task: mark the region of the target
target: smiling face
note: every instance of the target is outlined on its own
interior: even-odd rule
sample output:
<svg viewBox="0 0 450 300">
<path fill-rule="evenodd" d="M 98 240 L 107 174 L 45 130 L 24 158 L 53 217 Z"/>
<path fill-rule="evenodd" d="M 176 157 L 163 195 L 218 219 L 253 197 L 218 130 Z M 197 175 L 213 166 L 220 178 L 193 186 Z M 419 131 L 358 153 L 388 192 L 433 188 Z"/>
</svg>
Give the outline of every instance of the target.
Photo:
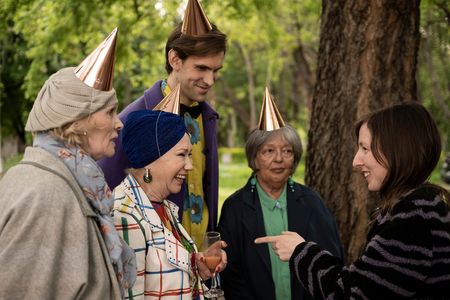
<svg viewBox="0 0 450 300">
<path fill-rule="evenodd" d="M 95 161 L 103 157 L 110 157 L 114 155 L 115 151 L 115 140 L 118 136 L 118 133 L 123 126 L 123 124 L 117 116 L 117 105 L 113 105 L 102 109 L 79 121 L 82 127 L 85 128 L 86 135 L 82 136 L 80 145 Z"/>
<path fill-rule="evenodd" d="M 181 88 L 180 99 L 181 103 L 190 106 L 194 101 L 201 102 L 205 100 L 209 91 L 214 84 L 218 75 L 218 71 L 222 68 L 225 52 L 204 56 L 190 56 L 183 60 L 180 59 L 174 50 L 170 50 L 169 55 L 169 60 L 173 69 L 173 75 L 180 84 Z"/>
<path fill-rule="evenodd" d="M 256 154 L 255 163 L 258 171 L 256 173 L 257 179 L 260 184 L 265 190 L 275 188 L 279 188 L 286 183 L 292 171 L 294 159 L 293 147 L 280 135 L 276 135 L 262 146 Z"/>
<path fill-rule="evenodd" d="M 164 199 L 171 194 L 175 194 L 180 191 L 189 170 L 192 170 L 191 152 L 192 148 L 188 134 L 184 134 L 183 138 L 178 143 L 162 156 L 145 167 L 149 169 L 152 176 L 152 182 L 148 184 L 148 188 L 156 198 Z"/>
<path fill-rule="evenodd" d="M 360 128 L 358 138 L 358 149 L 354 157 L 353 162 L 353 167 L 357 168 L 363 175 L 366 179 L 369 191 L 379 191 L 382 187 L 385 179 L 388 173 L 388 169 L 378 162 L 374 156 L 371 150 L 372 140 L 372 136 L 370 131 L 367 126 L 367 123 L 364 123 Z"/>
</svg>

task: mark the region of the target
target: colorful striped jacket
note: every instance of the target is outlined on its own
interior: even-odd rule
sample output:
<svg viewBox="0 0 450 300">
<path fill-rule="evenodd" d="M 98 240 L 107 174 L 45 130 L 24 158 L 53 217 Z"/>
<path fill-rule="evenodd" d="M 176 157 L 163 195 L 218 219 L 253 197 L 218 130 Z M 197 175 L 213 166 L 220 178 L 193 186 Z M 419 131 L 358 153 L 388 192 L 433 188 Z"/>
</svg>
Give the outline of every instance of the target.
<svg viewBox="0 0 450 300">
<path fill-rule="evenodd" d="M 441 199 L 436 188 L 428 186 L 421 186 L 400 199 L 389 213 L 379 215 L 367 238 L 368 242 L 361 257 L 352 264 L 345 267 L 340 264 L 339 260 L 313 242 L 306 242 L 298 245 L 290 259 L 290 267 L 302 284 L 312 295 L 316 299 L 401 299 L 405 298 L 424 299 L 450 299 L 450 205 Z"/>
<path fill-rule="evenodd" d="M 132 175 L 128 175 L 114 191 L 115 202 L 114 207 L 114 221 L 119 234 L 135 251 L 137 262 L 137 277 L 135 285 L 125 293 L 125 299 L 192 299 L 193 286 L 200 282 L 198 277 L 193 271 L 191 265 L 191 255 L 175 237 L 170 230 L 166 228 L 144 192 Z M 163 201 L 166 211 L 173 224 L 178 227 L 181 233 L 188 241 L 197 253 L 197 248 L 176 217 L 178 213 L 178 206 L 167 200 Z M 198 295 L 198 299 L 203 299 L 203 295 Z"/>
</svg>

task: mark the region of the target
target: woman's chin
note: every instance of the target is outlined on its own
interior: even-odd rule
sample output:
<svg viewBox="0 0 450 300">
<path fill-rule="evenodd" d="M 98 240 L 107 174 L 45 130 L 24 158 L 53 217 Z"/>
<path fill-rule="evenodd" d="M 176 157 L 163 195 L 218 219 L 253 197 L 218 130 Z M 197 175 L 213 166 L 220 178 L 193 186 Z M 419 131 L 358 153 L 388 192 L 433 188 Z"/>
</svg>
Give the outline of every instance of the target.
<svg viewBox="0 0 450 300">
<path fill-rule="evenodd" d="M 105 152 L 105 157 L 110 157 L 114 156 L 116 152 L 115 147 L 113 147 L 113 148 L 106 153 Z"/>
<path fill-rule="evenodd" d="M 180 192 L 181 190 L 181 184 L 180 186 L 174 187 L 170 190 L 170 194 L 176 194 Z"/>
</svg>

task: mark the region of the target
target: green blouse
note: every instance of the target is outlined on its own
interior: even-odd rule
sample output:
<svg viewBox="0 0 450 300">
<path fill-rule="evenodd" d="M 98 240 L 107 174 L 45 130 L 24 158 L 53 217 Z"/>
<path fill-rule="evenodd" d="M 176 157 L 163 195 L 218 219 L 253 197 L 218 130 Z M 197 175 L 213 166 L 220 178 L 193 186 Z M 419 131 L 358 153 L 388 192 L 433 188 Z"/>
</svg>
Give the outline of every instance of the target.
<svg viewBox="0 0 450 300">
<path fill-rule="evenodd" d="M 280 235 L 282 231 L 288 230 L 287 212 L 287 208 L 286 185 L 283 190 L 283 191 L 278 199 L 274 199 L 267 195 L 257 181 L 256 186 L 262 209 L 266 235 Z M 287 262 L 282 262 L 275 253 L 270 244 L 268 246 L 270 256 L 272 277 L 274 282 L 275 288 L 276 299 L 279 300 L 291 299 L 291 285 L 289 263 Z"/>
</svg>

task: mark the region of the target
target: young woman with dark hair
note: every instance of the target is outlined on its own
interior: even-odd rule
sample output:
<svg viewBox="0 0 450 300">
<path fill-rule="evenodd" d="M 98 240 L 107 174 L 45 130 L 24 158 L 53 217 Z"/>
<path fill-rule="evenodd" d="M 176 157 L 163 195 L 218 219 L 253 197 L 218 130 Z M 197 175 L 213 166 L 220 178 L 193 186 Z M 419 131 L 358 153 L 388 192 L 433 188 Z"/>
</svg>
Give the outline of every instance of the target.
<svg viewBox="0 0 450 300">
<path fill-rule="evenodd" d="M 405 298 L 448 299 L 450 295 L 450 219 L 449 192 L 427 181 L 438 161 L 441 150 L 441 142 L 438 130 L 430 114 L 421 104 L 409 103 L 392 106 L 375 112 L 364 118 L 356 124 L 355 131 L 358 141 L 358 149 L 353 161 L 353 166 L 365 177 L 369 190 L 380 194 L 381 201 L 380 206 L 367 236 L 367 243 L 361 257 L 348 266 L 340 265 L 339 260 L 313 242 L 306 241 L 296 233 L 286 232 L 279 236 L 258 238 L 257 243 L 270 242 L 281 259 L 290 261 L 291 271 L 296 274 L 297 278 L 315 299 L 394 299 Z"/>
</svg>

